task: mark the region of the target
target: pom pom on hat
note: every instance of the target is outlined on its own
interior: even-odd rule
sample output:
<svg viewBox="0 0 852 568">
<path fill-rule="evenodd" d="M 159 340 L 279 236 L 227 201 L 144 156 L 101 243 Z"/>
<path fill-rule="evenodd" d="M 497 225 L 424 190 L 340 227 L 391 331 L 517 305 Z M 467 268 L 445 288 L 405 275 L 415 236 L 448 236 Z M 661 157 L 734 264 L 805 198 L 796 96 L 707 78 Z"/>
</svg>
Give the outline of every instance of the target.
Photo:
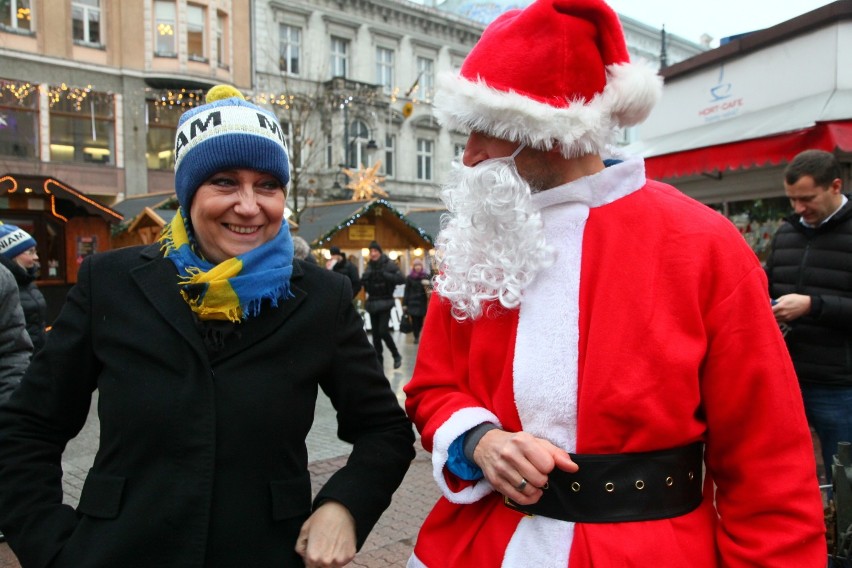
<svg viewBox="0 0 852 568">
<path fill-rule="evenodd" d="M 36 242 L 32 236 L 22 229 L 14 225 L 0 223 L 0 254 L 11 260 L 27 250 L 36 246 Z"/>
<path fill-rule="evenodd" d="M 201 184 L 218 171 L 243 168 L 264 172 L 273 175 L 285 186 L 290 180 L 289 160 L 283 132 L 276 116 L 271 112 L 248 102 L 238 90 L 228 85 L 218 85 L 209 90 L 206 97 L 207 103 L 191 109 L 180 117 L 175 139 L 175 189 L 179 203 L 184 211 L 188 212 L 195 192 Z"/>
<path fill-rule="evenodd" d="M 245 98 L 239 90 L 229 85 L 218 85 L 211 88 L 207 93 L 205 97 L 205 102 L 209 103 L 225 99 L 234 97 L 245 100 Z"/>
<path fill-rule="evenodd" d="M 610 142 L 616 128 L 638 124 L 646 118 L 662 94 L 662 78 L 647 65 L 631 63 L 618 16 L 603 0 L 537 0 L 523 10 L 507 11 L 490 24 L 465 60 L 458 75 L 444 74 L 439 78 L 439 91 L 434 100 L 436 117 L 448 128 L 477 131 L 544 150 L 559 147 L 564 156 L 571 157 L 601 152 Z"/>
</svg>

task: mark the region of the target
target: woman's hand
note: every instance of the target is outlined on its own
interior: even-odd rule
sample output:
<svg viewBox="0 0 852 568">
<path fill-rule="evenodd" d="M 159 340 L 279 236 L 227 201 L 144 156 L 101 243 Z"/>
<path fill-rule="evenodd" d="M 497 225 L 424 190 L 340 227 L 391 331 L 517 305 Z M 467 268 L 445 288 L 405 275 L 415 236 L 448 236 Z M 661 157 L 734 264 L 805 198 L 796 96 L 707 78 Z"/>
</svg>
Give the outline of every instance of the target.
<svg viewBox="0 0 852 568">
<path fill-rule="evenodd" d="M 336 501 L 325 501 L 302 525 L 295 550 L 302 557 L 307 568 L 340 568 L 352 561 L 356 552 L 355 521 L 348 509 Z"/>
<path fill-rule="evenodd" d="M 555 467 L 573 473 L 579 469 L 566 451 L 541 438 L 537 438 L 526 432 L 511 433 L 498 429 L 488 431 L 481 439 L 474 450 L 474 461 L 483 471 L 486 478 L 497 491 L 521 505 L 528 505 L 538 502 L 542 495 L 542 489 L 548 481 L 548 475 Z"/>
</svg>

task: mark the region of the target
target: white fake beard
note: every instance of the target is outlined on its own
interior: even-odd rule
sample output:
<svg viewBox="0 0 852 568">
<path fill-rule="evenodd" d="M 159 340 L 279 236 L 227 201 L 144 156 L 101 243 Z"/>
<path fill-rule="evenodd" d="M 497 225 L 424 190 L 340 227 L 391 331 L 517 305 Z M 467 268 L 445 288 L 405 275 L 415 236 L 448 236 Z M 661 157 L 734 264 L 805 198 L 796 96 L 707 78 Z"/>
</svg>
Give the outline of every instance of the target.
<svg viewBox="0 0 852 568">
<path fill-rule="evenodd" d="M 516 308 L 520 303 L 523 290 L 530 284 L 541 269 L 553 263 L 554 249 L 546 244 L 540 212 L 532 206 L 530 186 L 519 174 L 512 158 L 486 160 L 472 168 L 462 167 L 452 173 L 440 194 L 450 213 L 442 221 L 443 228 L 437 239 L 437 252 L 440 271 L 434 283 L 440 294 L 452 303 L 453 316 L 458 320 L 475 319 L 482 315 L 484 305 L 495 300 L 508 309 Z"/>
</svg>

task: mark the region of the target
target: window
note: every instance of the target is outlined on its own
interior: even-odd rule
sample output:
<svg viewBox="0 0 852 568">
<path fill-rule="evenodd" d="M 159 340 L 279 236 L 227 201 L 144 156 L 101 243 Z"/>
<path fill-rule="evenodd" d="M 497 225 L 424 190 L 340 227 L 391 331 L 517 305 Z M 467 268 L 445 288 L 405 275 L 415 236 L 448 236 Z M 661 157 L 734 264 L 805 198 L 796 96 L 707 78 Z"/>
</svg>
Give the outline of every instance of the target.
<svg viewBox="0 0 852 568">
<path fill-rule="evenodd" d="M 32 17 L 31 4 L 30 0 L 0 0 L 0 27 L 4 27 L 19 30 L 24 30 L 28 31 L 32 30 Z"/>
<path fill-rule="evenodd" d="M 186 109 L 178 105 L 171 105 L 161 100 L 146 100 L 146 107 L 147 137 L 146 152 L 147 168 L 155 170 L 171 170 L 174 166 L 174 140 L 179 118 Z"/>
<path fill-rule="evenodd" d="M 349 63 L 348 59 L 349 45 L 349 40 L 332 36 L 331 39 L 331 58 L 330 63 L 331 77 L 347 77 L 348 67 Z"/>
<path fill-rule="evenodd" d="M 390 94 L 394 86 L 394 51 L 390 49 L 382 47 L 377 47 L 376 52 L 376 83 L 382 85 L 385 93 Z"/>
<path fill-rule="evenodd" d="M 203 7 L 189 4 L 187 7 L 187 49 L 188 59 L 192 61 L 207 61 L 205 45 L 206 45 L 206 9 Z"/>
<path fill-rule="evenodd" d="M 38 138 L 38 104 L 39 98 L 37 85 L 23 84 L 13 81 L 0 80 L 0 156 L 8 156 L 26 159 L 37 159 L 39 143 Z"/>
<path fill-rule="evenodd" d="M 384 151 L 385 157 L 382 167 L 382 174 L 390 178 L 394 177 L 395 167 L 394 169 L 395 161 L 395 157 L 396 135 L 388 134 L 385 138 L 385 147 Z"/>
<path fill-rule="evenodd" d="M 434 92 L 435 79 L 434 78 L 434 60 L 432 59 L 418 56 L 416 60 L 417 70 L 419 78 L 419 91 L 421 94 L 421 98 L 430 99 Z"/>
<path fill-rule="evenodd" d="M 367 159 L 366 149 L 369 139 L 369 130 L 366 124 L 360 120 L 356 120 L 351 123 L 348 132 L 349 143 L 347 147 L 347 162 L 349 167 L 357 168 L 361 165 L 370 165 Z"/>
<path fill-rule="evenodd" d="M 433 145 L 434 144 L 432 140 L 421 138 L 417 138 L 417 180 L 422 181 L 432 181 Z"/>
<path fill-rule="evenodd" d="M 297 150 L 295 145 L 296 141 L 296 137 L 294 134 L 295 127 L 291 122 L 281 119 L 280 122 L 287 150 L 291 168 L 300 168 L 302 165 L 302 159 L 301 152 Z"/>
<path fill-rule="evenodd" d="M 155 0 L 154 8 L 155 18 L 155 56 L 176 57 L 177 54 L 175 33 L 176 27 L 176 9 L 174 1 Z"/>
<path fill-rule="evenodd" d="M 227 47 L 228 43 L 227 38 L 227 16 L 220 12 L 217 13 L 216 42 L 216 60 L 218 67 L 226 69 L 230 66 L 228 66 L 229 55 L 227 52 Z"/>
<path fill-rule="evenodd" d="M 115 165 L 115 137 L 114 100 L 111 94 L 80 89 L 51 87 L 50 92 L 51 103 L 50 118 L 50 160 L 54 162 L 78 162 Z"/>
<path fill-rule="evenodd" d="M 74 41 L 91 44 L 101 44 L 101 39 L 100 21 L 101 19 L 100 0 L 74 0 L 72 3 L 72 32 Z"/>
<path fill-rule="evenodd" d="M 453 161 L 459 164 L 463 164 L 463 157 L 465 148 L 464 144 L 455 143 L 453 148 Z"/>
<path fill-rule="evenodd" d="M 297 27 L 281 24 L 279 30 L 280 51 L 279 60 L 279 67 L 281 72 L 291 75 L 299 75 L 300 71 L 302 29 Z"/>
</svg>

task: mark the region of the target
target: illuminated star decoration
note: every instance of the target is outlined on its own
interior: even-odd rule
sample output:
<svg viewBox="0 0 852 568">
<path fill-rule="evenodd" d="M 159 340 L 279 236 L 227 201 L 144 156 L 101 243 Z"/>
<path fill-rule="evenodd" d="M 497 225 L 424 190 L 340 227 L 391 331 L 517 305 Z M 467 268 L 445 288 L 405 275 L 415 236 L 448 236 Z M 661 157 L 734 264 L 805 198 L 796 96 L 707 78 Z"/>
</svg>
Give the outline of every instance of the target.
<svg viewBox="0 0 852 568">
<path fill-rule="evenodd" d="M 351 200 L 355 201 L 373 199 L 375 196 L 388 197 L 388 194 L 378 185 L 386 180 L 385 176 L 378 175 L 378 170 L 381 165 L 381 160 L 377 160 L 372 166 L 366 169 L 362 163 L 357 170 L 343 169 L 343 172 L 350 178 L 350 182 L 346 186 L 347 189 L 351 189 L 353 193 Z"/>
</svg>

